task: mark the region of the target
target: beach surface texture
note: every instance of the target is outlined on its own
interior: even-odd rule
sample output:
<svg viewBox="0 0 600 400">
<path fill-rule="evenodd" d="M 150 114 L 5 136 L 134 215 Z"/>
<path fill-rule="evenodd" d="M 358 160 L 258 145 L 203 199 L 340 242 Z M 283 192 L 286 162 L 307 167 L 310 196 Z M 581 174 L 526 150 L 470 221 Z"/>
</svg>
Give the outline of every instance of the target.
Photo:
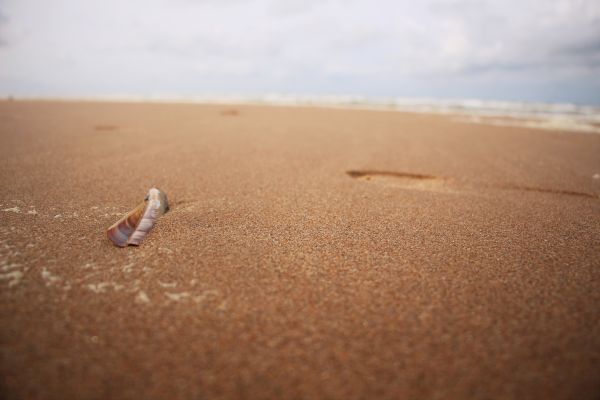
<svg viewBox="0 0 600 400">
<path fill-rule="evenodd" d="M 598 399 L 600 387 L 600 135 L 467 123 L 450 116 L 320 108 L 181 104 L 0 101 L 0 394 L 6 399 Z M 139 247 L 116 248 L 106 237 L 106 229 L 142 201 L 151 186 L 166 191 L 171 206 Z"/>
</svg>

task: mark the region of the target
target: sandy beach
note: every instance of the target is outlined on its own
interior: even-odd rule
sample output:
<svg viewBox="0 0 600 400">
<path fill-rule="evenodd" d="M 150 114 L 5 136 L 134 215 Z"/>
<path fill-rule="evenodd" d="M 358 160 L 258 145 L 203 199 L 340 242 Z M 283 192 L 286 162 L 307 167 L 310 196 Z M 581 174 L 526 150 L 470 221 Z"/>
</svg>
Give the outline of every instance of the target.
<svg viewBox="0 0 600 400">
<path fill-rule="evenodd" d="M 448 116 L 379 111 L 240 105 L 2 101 L 0 105 L 0 388 L 3 399 L 597 399 L 600 393 L 600 135 L 472 124 Z M 106 229 L 140 202 L 153 185 L 167 192 L 171 206 L 140 247 L 116 248 L 106 237 Z"/>
</svg>

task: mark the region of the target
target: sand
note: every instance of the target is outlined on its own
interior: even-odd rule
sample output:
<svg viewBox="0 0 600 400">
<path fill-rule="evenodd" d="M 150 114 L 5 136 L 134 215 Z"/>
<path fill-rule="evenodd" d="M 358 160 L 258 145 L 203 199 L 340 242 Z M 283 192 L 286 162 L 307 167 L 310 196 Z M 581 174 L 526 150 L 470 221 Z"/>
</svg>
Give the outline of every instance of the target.
<svg viewBox="0 0 600 400">
<path fill-rule="evenodd" d="M 5 101 L 0 103 L 0 387 L 3 399 L 321 399 L 511 399 L 595 399 L 600 393 L 600 135 L 465 123 L 449 116 L 335 109 L 177 104 L 90 103 Z M 167 192 L 172 205 L 140 247 L 116 248 L 105 238 L 105 230 L 141 200 L 152 185 Z"/>
</svg>

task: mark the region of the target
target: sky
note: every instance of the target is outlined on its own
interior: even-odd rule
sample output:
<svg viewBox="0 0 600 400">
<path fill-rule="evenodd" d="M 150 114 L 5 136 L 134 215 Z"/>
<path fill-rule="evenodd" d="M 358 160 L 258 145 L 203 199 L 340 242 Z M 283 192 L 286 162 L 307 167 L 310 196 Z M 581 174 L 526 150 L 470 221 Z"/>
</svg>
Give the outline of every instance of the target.
<svg viewBox="0 0 600 400">
<path fill-rule="evenodd" d="M 600 0 L 424 0 L 420 1 L 298 0 L 0 0 L 0 95 L 62 97 L 133 95 L 138 96 L 177 96 L 293 94 L 298 95 L 353 95 L 382 98 L 408 97 L 475 98 L 490 100 L 563 102 L 600 105 Z"/>
</svg>

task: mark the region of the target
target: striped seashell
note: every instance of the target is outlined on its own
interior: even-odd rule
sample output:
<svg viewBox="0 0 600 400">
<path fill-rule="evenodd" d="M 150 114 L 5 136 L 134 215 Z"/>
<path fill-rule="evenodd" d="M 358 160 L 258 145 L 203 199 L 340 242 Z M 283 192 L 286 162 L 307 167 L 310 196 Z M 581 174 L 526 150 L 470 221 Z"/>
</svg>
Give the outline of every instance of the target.
<svg viewBox="0 0 600 400">
<path fill-rule="evenodd" d="M 155 188 L 151 188 L 143 203 L 140 204 L 121 219 L 111 226 L 107 231 L 107 236 L 116 246 L 123 247 L 130 245 L 140 245 L 153 226 L 156 220 L 169 209 L 167 198 L 165 193 Z"/>
</svg>

